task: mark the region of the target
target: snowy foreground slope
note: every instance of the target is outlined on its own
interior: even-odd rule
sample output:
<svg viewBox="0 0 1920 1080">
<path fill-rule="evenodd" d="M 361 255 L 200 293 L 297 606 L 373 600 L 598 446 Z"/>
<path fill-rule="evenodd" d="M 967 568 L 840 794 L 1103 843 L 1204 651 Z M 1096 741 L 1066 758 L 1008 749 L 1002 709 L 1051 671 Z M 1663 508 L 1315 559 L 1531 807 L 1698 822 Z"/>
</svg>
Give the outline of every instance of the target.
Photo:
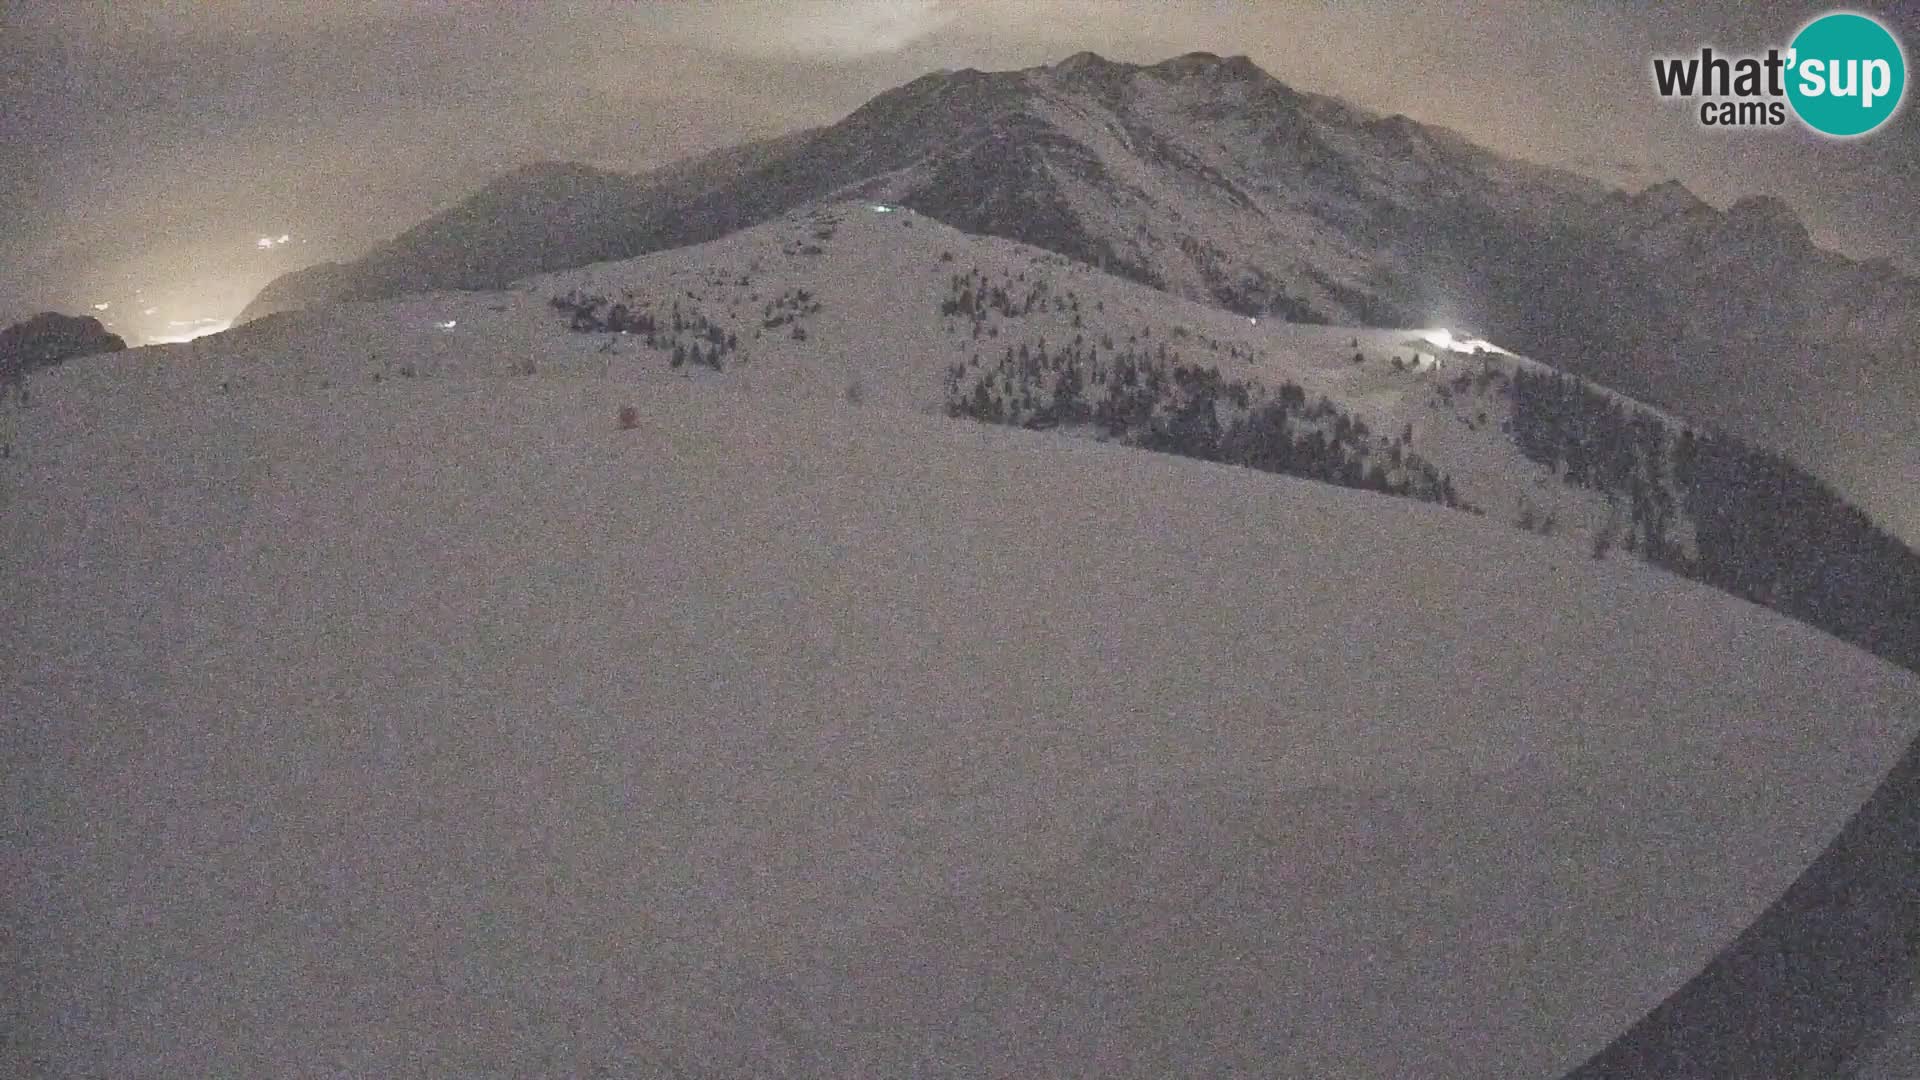
<svg viewBox="0 0 1920 1080">
<path fill-rule="evenodd" d="M 1857 1080 L 1907 1080 L 1920 1075 L 1920 997 L 1914 997 L 1891 1019 L 1885 1039 L 1863 1056 L 1858 1068 Z"/>
<path fill-rule="evenodd" d="M 1278 1075 L 1550 1078 L 1573 1068 L 1689 978 L 1799 874 L 1867 795 L 1920 726 L 1920 680 L 1767 611 L 1630 563 L 1597 563 L 1550 540 L 1426 505 L 1041 433 L 979 426 L 801 393 L 775 400 L 692 379 L 474 378 L 211 388 L 201 367 L 139 351 L 44 373 L 19 421 L 24 454 L 0 464 L 0 703 L 8 784 L 10 959 L 20 973 L 4 1071 L 28 1075 Z"/>
</svg>

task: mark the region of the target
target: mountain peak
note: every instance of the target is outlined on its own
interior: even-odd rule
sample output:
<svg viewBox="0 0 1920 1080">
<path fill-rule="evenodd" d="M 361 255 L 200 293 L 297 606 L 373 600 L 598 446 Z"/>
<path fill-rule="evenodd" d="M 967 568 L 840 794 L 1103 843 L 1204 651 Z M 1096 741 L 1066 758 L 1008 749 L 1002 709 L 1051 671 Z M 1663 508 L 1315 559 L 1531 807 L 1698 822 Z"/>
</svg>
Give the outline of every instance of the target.
<svg viewBox="0 0 1920 1080">
<path fill-rule="evenodd" d="M 1669 180 L 1662 183 L 1649 186 L 1636 196 L 1635 200 L 1659 212 L 1663 216 L 1674 216 L 1709 208 L 1707 204 L 1678 180 Z"/>
<path fill-rule="evenodd" d="M 1150 70 L 1178 77 L 1189 77 L 1199 75 L 1214 75 L 1237 79 L 1271 78 L 1245 54 L 1224 58 L 1211 52 L 1195 51 L 1163 61 L 1153 66 Z"/>
<path fill-rule="evenodd" d="M 1066 58 L 1055 65 L 1039 69 L 1059 82 L 1072 86 L 1093 88 L 1110 92 L 1119 90 L 1126 81 L 1142 69 L 1136 65 L 1113 61 L 1090 51 L 1082 51 Z"/>
<path fill-rule="evenodd" d="M 1111 61 L 1090 50 L 1084 50 L 1068 57 L 1053 66 L 1053 70 L 1060 73 L 1069 74 L 1091 71 L 1102 71 L 1131 66 Z"/>
<path fill-rule="evenodd" d="M 1771 235 L 1804 243 L 1810 242 L 1807 228 L 1785 201 L 1773 195 L 1751 195 L 1738 200 L 1727 210 L 1727 224 L 1741 231 Z"/>
<path fill-rule="evenodd" d="M 1424 126 L 1402 112 L 1366 121 L 1364 126 L 1372 130 L 1402 138 L 1411 138 L 1424 133 Z"/>
</svg>

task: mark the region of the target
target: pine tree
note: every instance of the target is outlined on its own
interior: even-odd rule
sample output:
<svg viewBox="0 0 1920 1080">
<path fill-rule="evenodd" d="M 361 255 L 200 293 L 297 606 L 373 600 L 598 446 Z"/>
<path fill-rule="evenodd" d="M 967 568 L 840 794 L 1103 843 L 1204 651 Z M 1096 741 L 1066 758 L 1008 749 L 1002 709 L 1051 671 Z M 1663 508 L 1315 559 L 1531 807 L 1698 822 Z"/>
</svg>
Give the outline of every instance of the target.
<svg viewBox="0 0 1920 1080">
<path fill-rule="evenodd" d="M 1082 395 L 1084 384 L 1077 365 L 1068 364 L 1061 371 L 1054 386 L 1054 411 L 1063 420 L 1071 420 L 1084 417 L 1087 411 Z"/>
</svg>

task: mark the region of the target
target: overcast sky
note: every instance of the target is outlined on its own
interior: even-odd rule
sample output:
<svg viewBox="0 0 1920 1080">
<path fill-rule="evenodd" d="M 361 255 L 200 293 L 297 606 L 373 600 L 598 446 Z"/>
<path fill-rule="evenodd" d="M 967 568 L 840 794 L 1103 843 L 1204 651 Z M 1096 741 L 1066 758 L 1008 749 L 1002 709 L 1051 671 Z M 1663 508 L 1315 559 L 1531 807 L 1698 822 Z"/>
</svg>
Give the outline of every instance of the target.
<svg viewBox="0 0 1920 1080">
<path fill-rule="evenodd" d="M 131 339 L 168 324 L 231 317 L 268 278 L 302 264 L 356 255 L 517 164 L 553 158 L 638 170 L 715 147 L 836 120 L 881 91 L 938 68 L 1006 69 L 1053 62 L 1081 49 L 1140 62 L 1196 50 L 1249 55 L 1282 81 L 1461 130 L 1491 147 L 1636 187 L 1676 177 L 1717 205 L 1762 191 L 1785 197 L 1824 243 L 1859 257 L 1886 257 L 1920 272 L 1920 109 L 1865 139 L 1834 143 L 1799 128 L 1720 132 L 1700 128 L 1689 108 L 1653 96 L 1649 58 L 1712 46 L 1738 52 L 1785 45 L 1800 24 L 1829 5 L 1718 1 L 1658 7 L 1610 0 L 1387 3 L 1364 0 L 746 0 L 540 3 L 420 0 L 0 0 L 0 322 L 47 307 L 79 312 L 98 302 Z M 1866 4 L 1907 42 L 1920 41 L 1920 4 Z"/>
</svg>

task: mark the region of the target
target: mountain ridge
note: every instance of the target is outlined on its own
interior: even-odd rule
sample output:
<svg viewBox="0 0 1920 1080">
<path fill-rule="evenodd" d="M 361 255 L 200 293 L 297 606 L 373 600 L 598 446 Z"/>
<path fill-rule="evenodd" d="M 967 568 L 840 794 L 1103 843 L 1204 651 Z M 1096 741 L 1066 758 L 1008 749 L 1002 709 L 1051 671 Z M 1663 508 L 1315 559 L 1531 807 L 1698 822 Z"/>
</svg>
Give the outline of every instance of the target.
<svg viewBox="0 0 1920 1080">
<path fill-rule="evenodd" d="M 964 231 L 894 204 L 850 200 L 795 212 L 704 244 L 526 278 L 504 294 L 434 295 L 392 309 L 394 326 L 355 348 L 341 371 L 312 370 L 301 379 L 355 380 L 579 366 L 632 378 L 708 377 L 779 398 L 856 396 L 878 405 L 1072 433 L 1474 510 L 1599 555 L 1615 549 L 1785 613 L 1899 663 L 1920 669 L 1920 558 L 1808 471 L 1713 424 L 1678 415 L 1445 329 L 1333 327 L 1247 317 L 1110 274 L 1042 247 Z M 200 344 L 201 364 L 237 352 L 258 370 L 219 361 L 234 386 L 276 376 L 260 363 L 280 350 L 341 352 L 314 339 L 327 310 L 264 319 Z"/>
<path fill-rule="evenodd" d="M 1096 89 L 1098 99 L 1138 121 L 1144 113 L 1121 100 L 1143 76 L 1179 93 L 1199 87 L 1202 101 L 1185 103 L 1196 117 L 1216 123 L 1236 116 L 1271 126 L 1262 142 L 1295 138 L 1307 166 L 1324 166 L 1362 190 L 1379 187 L 1397 158 L 1427 180 L 1458 181 L 1462 170 L 1478 170 L 1490 189 L 1510 196 L 1524 189 L 1551 197 L 1544 209 L 1621 208 L 1671 197 L 1692 211 L 1712 211 L 1714 224 L 1748 225 L 1746 231 L 1804 239 L 1807 230 L 1778 198 L 1744 197 L 1725 211 L 1715 211 L 1674 180 L 1633 194 L 1570 171 L 1501 157 L 1451 130 L 1367 110 L 1339 99 L 1296 90 L 1267 73 L 1247 57 L 1194 52 L 1152 64 L 1126 63 L 1085 50 L 1053 64 L 995 73 L 969 68 L 933 72 L 878 95 L 834 124 L 685 159 L 649 173 L 624 175 L 576 163 L 542 162 L 506 173 L 458 205 L 406 231 L 374 256 L 434 234 L 482 229 L 507 194 L 528 197 L 563 211 L 580 200 L 583 183 L 623 187 L 637 195 L 692 195 L 692 206 L 675 208 L 696 223 L 628 222 L 625 233 L 586 251 L 564 251 L 542 261 L 541 271 L 710 239 L 855 185 L 885 186 L 888 176 L 906 166 L 944 163 L 986 134 L 1014 147 L 1074 155 L 1073 137 L 1033 109 L 1053 91 Z M 1224 175 L 1164 132 L 1136 122 L 1129 129 L 1160 162 L 1218 182 Z M 519 268 L 458 267 L 451 278 L 423 280 L 421 288 L 504 287 Z M 1376 137 L 1385 153 L 1369 158 L 1317 136 L 1329 133 L 1347 140 L 1362 132 Z M 357 282 L 340 299 L 372 299 L 411 286 L 377 279 Z M 1015 239 L 1016 224 L 980 214 L 978 221 L 948 223 Z M 727 198 L 743 205 L 729 216 L 710 204 Z M 1250 201 L 1232 185 L 1219 184 L 1236 203 Z M 938 199 L 923 194 L 922 212 L 933 213 Z M 811 162 L 817 166 L 794 178 L 785 174 Z M 1372 166 L 1373 175 L 1354 174 L 1355 163 Z M 719 191 L 687 190 L 721 181 Z M 1177 284 L 1170 291 L 1207 297 Z M 1251 303 L 1245 298 L 1226 298 L 1226 306 Z M 1120 265 L 1145 271 L 1137 259 Z M 971 116 L 973 123 L 940 123 Z"/>
<path fill-rule="evenodd" d="M 1332 324 L 1457 326 L 1664 408 L 1740 431 L 1817 469 L 1918 539 L 1920 519 L 1901 478 L 1920 471 L 1920 366 L 1905 363 L 1920 341 L 1920 279 L 1819 249 L 1785 203 L 1760 195 L 1718 211 L 1672 182 L 1629 193 L 1567 171 L 1503 158 L 1454 133 L 1292 88 L 1244 58 L 1195 53 L 1142 66 L 1080 52 L 1054 64 L 993 73 L 969 69 L 931 73 L 877 95 L 836 123 L 682 163 L 675 174 L 523 186 L 524 213 L 490 212 L 509 198 L 491 188 L 359 264 L 273 285 L 249 311 L 439 288 L 497 288 L 528 274 L 704 242 L 802 207 L 853 196 L 903 205 L 963 230 L 1034 244 L 1157 288 L 1247 315 Z M 1865 419 L 1836 436 L 1833 417 L 1852 414 L 1862 384 L 1879 387 Z"/>
</svg>

